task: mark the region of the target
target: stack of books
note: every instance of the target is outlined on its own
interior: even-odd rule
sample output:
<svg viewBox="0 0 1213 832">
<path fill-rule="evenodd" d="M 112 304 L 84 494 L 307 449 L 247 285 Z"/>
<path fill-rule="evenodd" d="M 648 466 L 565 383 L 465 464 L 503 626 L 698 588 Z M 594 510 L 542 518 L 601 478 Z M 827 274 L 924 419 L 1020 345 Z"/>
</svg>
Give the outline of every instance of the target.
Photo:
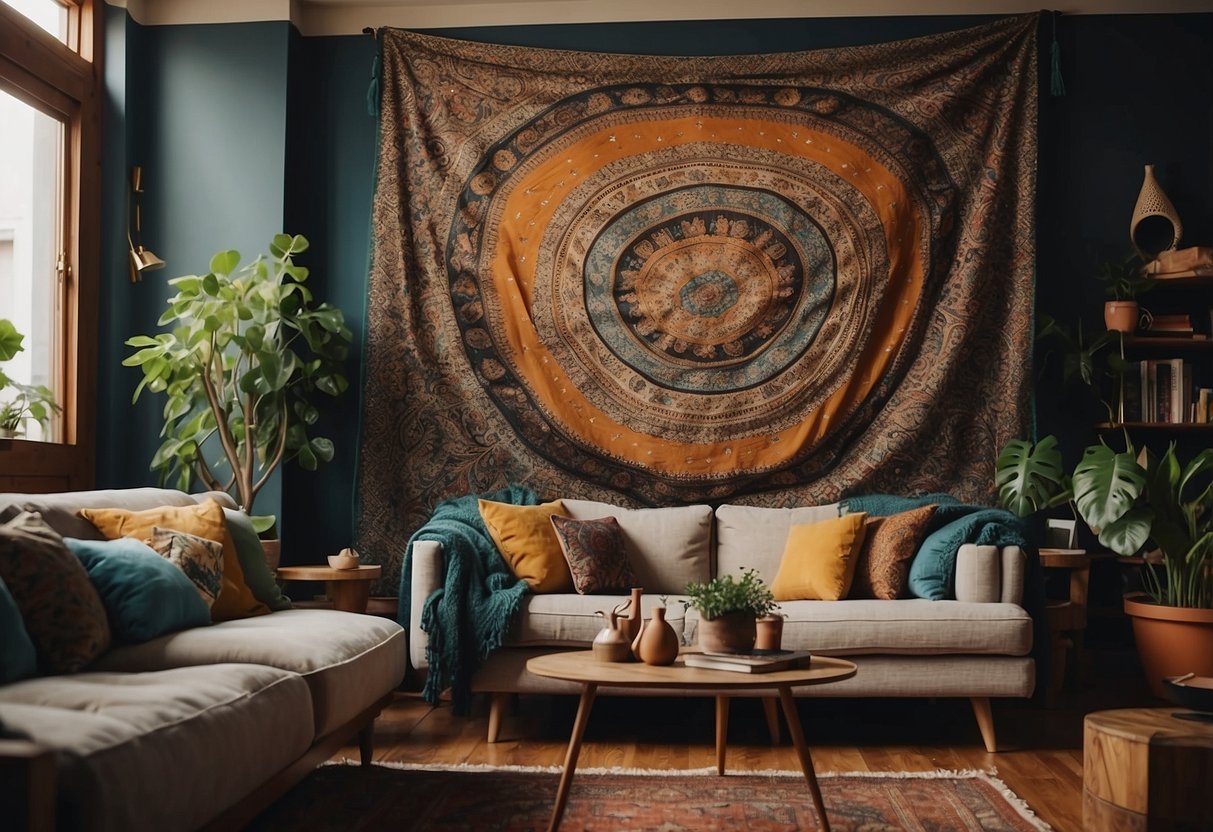
<svg viewBox="0 0 1213 832">
<path fill-rule="evenodd" d="M 1158 313 L 1151 316 L 1145 330 L 1146 334 L 1154 336 L 1193 337 L 1194 329 L 1190 315 L 1186 313 Z"/>
<path fill-rule="evenodd" d="M 806 666 L 812 657 L 810 651 L 774 650 L 755 650 L 741 653 L 719 653 L 709 652 L 684 654 L 684 664 L 689 667 L 749 673 L 759 673 L 786 670 Z"/>
</svg>

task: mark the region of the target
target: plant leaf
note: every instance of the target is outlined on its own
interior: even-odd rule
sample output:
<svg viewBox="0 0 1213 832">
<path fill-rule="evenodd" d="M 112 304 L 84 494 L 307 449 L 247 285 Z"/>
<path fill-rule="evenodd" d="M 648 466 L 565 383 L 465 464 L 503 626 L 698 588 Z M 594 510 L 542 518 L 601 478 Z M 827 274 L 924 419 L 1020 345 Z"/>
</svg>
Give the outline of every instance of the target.
<svg viewBox="0 0 1213 832">
<path fill-rule="evenodd" d="M 1101 529 L 1117 521 L 1131 509 L 1145 487 L 1146 480 L 1144 471 L 1129 452 L 1117 453 L 1105 445 L 1097 445 L 1087 448 L 1073 475 L 1073 484 L 1076 506 L 1081 517 L 1092 528 Z"/>
</svg>

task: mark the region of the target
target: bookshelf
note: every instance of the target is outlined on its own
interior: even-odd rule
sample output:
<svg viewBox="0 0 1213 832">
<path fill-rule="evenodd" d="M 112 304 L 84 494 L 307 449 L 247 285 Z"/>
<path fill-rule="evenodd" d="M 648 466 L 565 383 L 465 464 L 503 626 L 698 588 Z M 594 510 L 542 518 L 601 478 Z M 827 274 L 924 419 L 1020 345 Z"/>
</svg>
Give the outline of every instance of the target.
<svg viewBox="0 0 1213 832">
<path fill-rule="evenodd" d="M 1117 402 L 1118 421 L 1097 424 L 1096 429 L 1102 432 L 1124 430 L 1157 440 L 1174 439 L 1207 442 L 1213 431 L 1213 281 L 1210 276 L 1159 279 L 1141 303 L 1149 312 L 1144 315 L 1158 331 L 1142 330 L 1122 336 L 1122 356 L 1128 365 L 1113 400 Z"/>
</svg>

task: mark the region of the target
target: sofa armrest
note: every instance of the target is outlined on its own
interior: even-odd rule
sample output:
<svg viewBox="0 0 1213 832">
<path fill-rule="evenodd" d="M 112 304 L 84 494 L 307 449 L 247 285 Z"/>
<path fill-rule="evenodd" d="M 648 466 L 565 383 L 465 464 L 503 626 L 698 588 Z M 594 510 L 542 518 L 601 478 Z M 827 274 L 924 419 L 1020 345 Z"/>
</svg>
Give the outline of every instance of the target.
<svg viewBox="0 0 1213 832">
<path fill-rule="evenodd" d="M 955 582 L 955 597 L 960 601 L 980 603 L 1021 603 L 1024 583 L 1025 557 L 1021 549 L 1015 545 L 1002 548 L 990 545 L 963 544 L 957 551 Z"/>
<path fill-rule="evenodd" d="M 55 751 L 29 741 L 0 739 L 0 806 L 4 807 L 5 828 L 21 832 L 52 832 L 55 827 L 55 811 L 57 776 L 57 764 Z"/>
<path fill-rule="evenodd" d="M 409 656 L 411 665 L 418 670 L 427 668 L 426 650 L 428 645 L 428 634 L 421 629 L 421 620 L 422 610 L 427 598 L 442 585 L 444 561 L 441 544 L 436 541 L 417 540 L 412 545 L 412 567 L 409 624 Z"/>
</svg>

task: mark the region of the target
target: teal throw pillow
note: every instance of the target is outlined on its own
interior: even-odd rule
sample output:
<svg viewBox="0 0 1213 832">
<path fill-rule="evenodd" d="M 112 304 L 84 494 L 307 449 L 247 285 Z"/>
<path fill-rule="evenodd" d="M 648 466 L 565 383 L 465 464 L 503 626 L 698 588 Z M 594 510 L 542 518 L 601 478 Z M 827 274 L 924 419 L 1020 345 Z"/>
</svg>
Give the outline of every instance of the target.
<svg viewBox="0 0 1213 832">
<path fill-rule="evenodd" d="M 291 602 L 282 594 L 281 589 L 267 566 L 260 540 L 247 515 L 241 511 L 223 508 L 224 515 L 246 583 L 255 599 L 263 603 L 272 611 L 279 611 L 291 608 Z"/>
<path fill-rule="evenodd" d="M 34 675 L 36 671 L 36 650 L 25 627 L 19 608 L 2 579 L 0 579 L 0 685 L 11 683 Z"/>
<path fill-rule="evenodd" d="M 211 623 L 210 612 L 194 585 L 181 569 L 159 555 L 143 542 L 130 538 L 99 541 L 64 538 L 65 543 L 82 562 L 105 607 L 115 639 L 129 643 L 141 643 L 166 633 Z"/>
</svg>

